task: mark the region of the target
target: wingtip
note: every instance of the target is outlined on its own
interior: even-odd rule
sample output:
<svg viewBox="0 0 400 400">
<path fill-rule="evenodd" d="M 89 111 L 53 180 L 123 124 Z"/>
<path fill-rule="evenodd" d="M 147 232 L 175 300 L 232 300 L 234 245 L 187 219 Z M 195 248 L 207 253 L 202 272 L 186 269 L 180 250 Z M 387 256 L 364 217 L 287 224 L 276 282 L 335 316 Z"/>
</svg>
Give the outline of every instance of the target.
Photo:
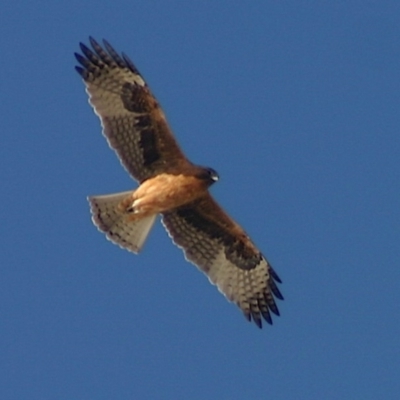
<svg viewBox="0 0 400 400">
<path fill-rule="evenodd" d="M 89 48 L 82 42 L 79 42 L 79 46 L 82 52 L 85 53 L 85 50 Z"/>
<path fill-rule="evenodd" d="M 79 66 L 75 66 L 75 69 L 80 76 L 84 79 L 86 78 L 86 70 L 83 68 Z"/>
<path fill-rule="evenodd" d="M 254 322 L 255 325 L 260 329 L 262 329 L 262 321 L 260 317 L 258 317 L 254 314 L 253 314 L 249 311 L 244 311 L 243 309 L 243 314 L 245 319 L 249 322 Z"/>
<path fill-rule="evenodd" d="M 84 57 L 79 53 L 75 52 L 74 55 L 76 59 L 82 66 L 86 67 L 88 64 L 88 62 L 85 57 Z"/>
<path fill-rule="evenodd" d="M 90 35 L 89 37 L 89 41 L 92 47 L 99 46 L 98 42 L 93 38 L 94 37 Z"/>
<path fill-rule="evenodd" d="M 107 47 L 111 47 L 112 49 L 112 47 L 108 41 L 107 39 L 103 38 L 102 41 L 104 46 Z"/>
<path fill-rule="evenodd" d="M 277 287 L 273 287 L 271 286 L 272 291 L 275 297 L 278 299 L 283 301 L 284 299 L 284 297 L 280 291 Z"/>
<path fill-rule="evenodd" d="M 263 328 L 262 323 L 262 322 L 261 318 L 254 318 L 253 316 L 253 321 L 259 329 L 262 329 Z"/>
<path fill-rule="evenodd" d="M 123 52 L 122 53 L 122 58 L 126 64 L 127 67 L 134 73 L 138 75 L 140 75 L 140 73 L 135 65 L 131 59 Z"/>
<path fill-rule="evenodd" d="M 273 325 L 273 321 L 271 316 L 268 310 L 268 309 L 266 310 L 261 312 L 262 314 L 263 319 L 270 325 Z"/>
<path fill-rule="evenodd" d="M 275 308 L 270 308 L 270 309 L 276 316 L 280 316 L 280 312 L 278 308 L 277 307 Z M 272 319 L 271 320 L 272 322 Z"/>
<path fill-rule="evenodd" d="M 269 272 L 270 272 L 273 279 L 277 282 L 281 284 L 283 283 L 281 279 L 276 272 L 268 262 Z"/>
</svg>

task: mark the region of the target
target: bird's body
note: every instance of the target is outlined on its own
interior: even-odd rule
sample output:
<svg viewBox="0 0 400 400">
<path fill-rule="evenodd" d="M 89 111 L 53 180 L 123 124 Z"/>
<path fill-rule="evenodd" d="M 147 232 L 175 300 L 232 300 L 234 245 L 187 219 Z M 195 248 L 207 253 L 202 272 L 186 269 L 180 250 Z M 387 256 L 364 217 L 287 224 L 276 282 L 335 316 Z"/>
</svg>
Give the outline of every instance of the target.
<svg viewBox="0 0 400 400">
<path fill-rule="evenodd" d="M 85 82 L 91 103 L 101 120 L 104 134 L 126 169 L 140 185 L 136 190 L 109 195 L 89 197 L 93 221 L 100 231 L 104 232 L 109 240 L 135 253 L 140 251 L 158 215 L 162 215 L 162 222 L 175 243 L 184 251 L 186 258 L 202 270 L 227 298 L 237 304 L 249 320 L 253 319 L 258 326 L 262 326 L 261 317 L 272 324 L 270 313 L 279 314 L 274 298 L 284 299 L 275 283 L 281 281 L 268 262 L 241 227 L 227 215 L 210 194 L 208 189 L 219 177 L 213 169 L 196 166 L 186 158 L 169 128 L 164 113 L 136 68 L 126 55 L 120 55 L 104 40 L 105 51 L 94 39 L 89 38 L 94 51 L 81 44 L 82 55 L 75 54 L 82 67 L 75 67 Z"/>
<path fill-rule="evenodd" d="M 132 194 L 132 195 L 122 202 L 120 209 L 131 214 L 130 219 L 133 220 L 135 216 L 140 217 L 161 213 L 178 207 L 193 201 L 205 193 L 212 182 L 210 182 L 206 179 L 202 179 L 190 174 L 181 174 L 177 175 L 171 174 L 163 173 L 144 181 Z"/>
</svg>

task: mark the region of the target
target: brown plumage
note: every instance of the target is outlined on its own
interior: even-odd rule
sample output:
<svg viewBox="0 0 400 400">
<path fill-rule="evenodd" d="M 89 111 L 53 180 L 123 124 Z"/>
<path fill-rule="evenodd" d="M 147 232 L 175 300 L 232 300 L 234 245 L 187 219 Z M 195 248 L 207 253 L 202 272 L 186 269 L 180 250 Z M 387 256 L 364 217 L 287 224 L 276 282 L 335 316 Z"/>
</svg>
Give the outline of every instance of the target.
<svg viewBox="0 0 400 400">
<path fill-rule="evenodd" d="M 75 54 L 80 65 L 75 68 L 84 80 L 91 104 L 101 120 L 104 134 L 111 148 L 115 150 L 122 164 L 139 184 L 137 190 L 110 195 L 89 197 L 93 222 L 113 242 L 135 253 L 140 251 L 158 214 L 162 215 L 162 222 L 174 243 L 182 249 L 186 258 L 202 270 L 226 297 L 240 307 L 248 320 L 252 320 L 261 328 L 263 319 L 272 324 L 270 312 L 280 315 L 274 298 L 283 299 L 276 283 L 281 281 L 268 262 L 241 227 L 229 217 L 208 192 L 209 186 L 219 179 L 214 169 L 196 166 L 187 159 L 177 143 L 167 123 L 164 113 L 137 69 L 125 54 L 121 56 L 104 40 L 104 49 L 91 37 L 92 50 L 80 43 L 82 54 Z"/>
</svg>

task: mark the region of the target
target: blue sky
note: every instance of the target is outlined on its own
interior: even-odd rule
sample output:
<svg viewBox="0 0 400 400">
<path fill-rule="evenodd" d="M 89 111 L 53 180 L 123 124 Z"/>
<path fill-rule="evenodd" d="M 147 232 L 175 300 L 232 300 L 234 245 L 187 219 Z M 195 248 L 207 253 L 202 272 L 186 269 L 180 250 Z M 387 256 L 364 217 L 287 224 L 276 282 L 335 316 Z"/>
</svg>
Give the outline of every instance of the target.
<svg viewBox="0 0 400 400">
<path fill-rule="evenodd" d="M 20 0 L 2 5 L 0 50 L 2 54 L 0 88 L 2 144 L 0 148 L 2 195 L 0 276 L 0 398 L 4 399 L 339 399 L 397 399 L 400 391 L 400 287 L 400 185 L 400 74 L 400 3 L 396 1 L 214 2 L 160 1 L 60 2 Z M 117 50 L 126 52 L 139 68 L 162 105 L 179 142 L 192 161 L 215 168 L 222 177 L 211 192 L 261 248 L 283 280 L 281 316 L 261 331 L 247 322 L 235 306 L 227 302 L 199 271 L 185 260 L 158 223 L 139 257 L 110 244 L 91 224 L 86 196 L 127 190 L 135 186 L 101 136 L 100 123 L 89 106 L 73 55 L 90 35 L 108 40 Z"/>
</svg>

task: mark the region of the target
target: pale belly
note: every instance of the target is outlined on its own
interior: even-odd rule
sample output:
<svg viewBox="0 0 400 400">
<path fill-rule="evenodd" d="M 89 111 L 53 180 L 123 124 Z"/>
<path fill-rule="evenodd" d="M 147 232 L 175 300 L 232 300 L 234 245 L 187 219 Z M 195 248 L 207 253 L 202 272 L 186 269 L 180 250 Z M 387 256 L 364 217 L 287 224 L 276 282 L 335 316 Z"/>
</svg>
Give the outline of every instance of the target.
<svg viewBox="0 0 400 400">
<path fill-rule="evenodd" d="M 202 195 L 207 188 L 204 182 L 192 176 L 162 174 L 146 181 L 135 190 L 132 195 L 121 203 L 119 208 L 123 211 L 131 213 L 133 218 L 152 214 L 164 212 L 190 202 Z"/>
</svg>

